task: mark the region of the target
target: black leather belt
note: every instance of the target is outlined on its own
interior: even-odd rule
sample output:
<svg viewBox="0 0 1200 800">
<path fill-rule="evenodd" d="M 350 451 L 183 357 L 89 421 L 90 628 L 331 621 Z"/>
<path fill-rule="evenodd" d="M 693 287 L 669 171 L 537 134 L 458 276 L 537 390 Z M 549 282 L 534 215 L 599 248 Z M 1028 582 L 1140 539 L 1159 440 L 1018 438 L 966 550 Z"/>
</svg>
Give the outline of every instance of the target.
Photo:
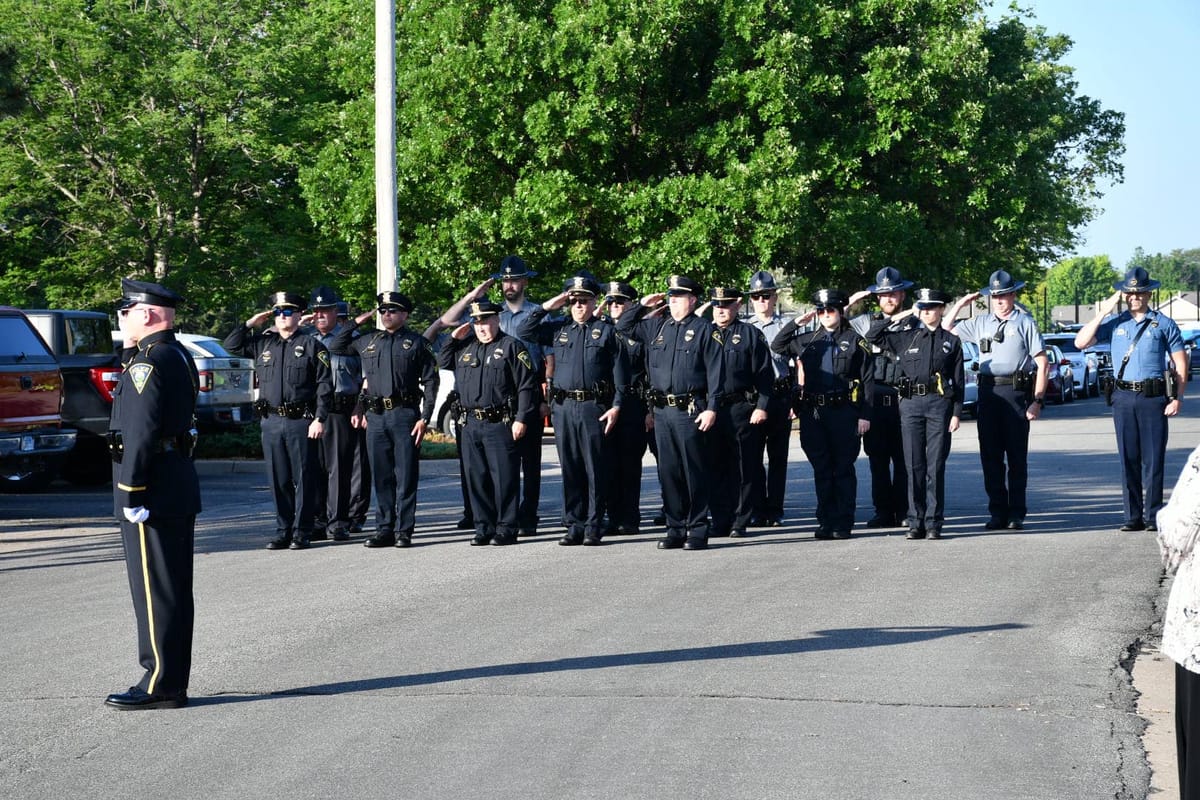
<svg viewBox="0 0 1200 800">
<path fill-rule="evenodd" d="M 986 385 L 1014 385 L 1014 378 L 1012 375 L 1004 376 L 980 375 L 978 378 L 978 383 Z"/>
<path fill-rule="evenodd" d="M 411 393 L 398 393 L 390 396 L 375 396 L 361 395 L 361 400 L 365 408 L 372 413 L 378 414 L 398 408 L 418 409 L 421 397 Z"/>
<path fill-rule="evenodd" d="M 506 406 L 492 406 L 467 409 L 465 411 L 467 415 L 479 421 L 500 422 L 510 421 L 511 417 L 511 410 Z"/>
</svg>

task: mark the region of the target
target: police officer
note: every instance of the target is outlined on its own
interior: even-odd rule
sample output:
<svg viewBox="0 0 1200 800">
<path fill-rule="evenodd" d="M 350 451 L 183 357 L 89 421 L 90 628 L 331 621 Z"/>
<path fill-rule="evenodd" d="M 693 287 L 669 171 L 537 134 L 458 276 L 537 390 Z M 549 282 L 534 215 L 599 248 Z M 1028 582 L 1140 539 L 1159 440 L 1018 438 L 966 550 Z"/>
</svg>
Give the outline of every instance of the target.
<svg viewBox="0 0 1200 800">
<path fill-rule="evenodd" d="M 854 464 L 860 448 L 860 437 L 869 430 L 873 397 L 873 374 L 870 345 L 850 327 L 843 314 L 849 297 L 838 289 L 821 289 L 813 297 L 815 311 L 789 321 L 771 345 L 772 351 L 795 358 L 802 383 L 795 407 L 800 423 L 800 439 L 802 447 L 813 468 L 817 499 L 817 539 L 849 539 L 854 522 L 857 484 Z M 813 332 L 801 334 L 799 326 L 811 320 L 815 315 L 819 324 Z"/>
<path fill-rule="evenodd" d="M 754 501 L 754 511 L 751 525 L 757 527 L 775 527 L 782 524 L 792 417 L 790 402 L 796 376 L 791 374 L 789 360 L 781 355 L 770 353 L 774 376 L 773 389 L 766 409 L 768 418 L 762 423 L 766 462 L 765 470 L 762 461 L 762 454 L 758 454 L 755 483 L 762 490 Z M 768 346 L 787 323 L 777 309 L 778 289 L 775 279 L 768 271 L 758 271 L 751 278 L 748 293 L 753 311 L 748 322 L 763 333 Z"/>
<path fill-rule="evenodd" d="M 894 380 L 899 398 L 899 414 L 908 479 L 907 539 L 940 539 L 944 521 L 945 468 L 951 445 L 951 434 L 959 428 L 963 402 L 963 357 L 961 341 L 941 326 L 948 295 L 938 290 L 923 288 L 917 292 L 915 306 L 919 323 L 916 328 L 896 326 L 896 317 L 873 319 L 868 333 L 869 341 L 896 360 L 901 376 Z M 877 419 L 872 421 L 872 429 L 880 424 Z"/>
<path fill-rule="evenodd" d="M 261 419 L 262 445 L 277 512 L 276 537 L 268 543 L 267 549 L 304 549 L 310 546 L 317 508 L 317 481 L 320 480 L 316 440 L 320 438 L 329 415 L 333 388 L 328 350 L 317 339 L 300 331 L 301 314 L 307 303 L 301 294 L 280 291 L 272 295 L 272 308 L 254 315 L 225 338 L 224 346 L 231 353 L 253 359 L 259 380 L 260 398 L 255 405 Z M 264 332 L 253 330 L 274 317 L 274 327 Z"/>
<path fill-rule="evenodd" d="M 452 369 L 466 418 L 459 443 L 462 450 L 476 528 L 471 545 L 508 545 L 516 542 L 518 529 L 521 454 L 518 445 L 529 429 L 526 421 L 535 411 L 536 374 L 531 356 L 519 340 L 502 332 L 499 325 L 500 305 L 483 299 L 469 304 L 471 322 L 456 327 L 438 355 L 438 365 L 444 369 Z"/>
<path fill-rule="evenodd" d="M 863 447 L 869 459 L 871 474 L 872 498 L 875 514 L 867 523 L 867 528 L 890 528 L 903 524 L 909 507 L 906 469 L 900 421 L 899 398 L 895 387 L 900 377 L 897 361 L 873 342 L 874 405 L 870 430 L 863 436 Z M 861 314 L 850 319 L 852 327 L 865 338 L 874 323 L 887 321 L 891 330 L 898 331 L 915 328 L 920 325 L 914 315 L 901 313 L 907 289 L 914 285 L 893 267 L 885 267 L 877 272 L 876 283 L 850 297 L 850 306 L 873 294 L 879 306 L 878 311 Z"/>
<path fill-rule="evenodd" d="M 350 483 L 350 497 L 348 511 L 350 522 L 349 533 L 362 533 L 370 509 L 372 480 L 371 476 L 365 426 L 365 417 L 360 414 L 351 416 L 354 445 Z M 347 325 L 349 318 L 349 305 L 345 300 L 339 300 L 337 304 L 338 325 Z M 361 362 L 359 377 L 361 383 Z"/>
<path fill-rule="evenodd" d="M 620 373 L 625 376 L 626 384 L 622 386 L 623 400 L 620 413 L 610 437 L 613 444 L 613 457 L 611 462 L 608 513 L 611 531 L 623 535 L 637 535 L 640 531 L 640 503 L 642 479 L 642 460 L 649 444 L 653 447 L 653 432 L 647 426 L 648 412 L 645 397 L 648 386 L 645 361 L 645 349 L 642 343 L 629 335 L 617 333 L 620 349 Z M 604 308 L 609 320 L 615 323 L 625 312 L 632 313 L 638 297 L 636 290 L 628 283 L 615 281 L 607 284 Z"/>
<path fill-rule="evenodd" d="M 364 377 L 360 408 L 365 414 L 369 453 L 376 497 L 377 532 L 363 543 L 370 548 L 411 546 L 415 527 L 416 497 L 419 475 L 419 449 L 432 417 L 439 381 L 435 357 L 429 341 L 406 327 L 413 303 L 408 296 L 396 291 L 385 291 L 376 295 L 377 309 L 366 310 L 333 338 L 330 347 L 334 355 L 354 353 L 360 358 Z M 354 338 L 357 328 L 373 316 L 377 310 L 380 316 L 382 330 Z"/>
<path fill-rule="evenodd" d="M 526 431 L 518 443 L 521 459 L 521 498 L 519 514 L 519 532 L 521 536 L 531 536 L 536 533 L 540 495 L 542 444 L 545 426 L 544 420 L 549 411 L 542 396 L 542 388 L 546 381 L 548 366 L 541 347 L 536 341 L 522 340 L 535 369 L 537 401 L 529 419 L 525 420 Z M 516 330 L 527 317 L 542 307 L 526 297 L 525 292 L 530 278 L 536 277 L 537 273 L 528 268 L 524 260 L 515 255 L 508 255 L 501 261 L 499 272 L 492 275 L 492 279 L 500 281 L 504 298 L 504 302 L 499 318 L 501 332 L 516 337 Z"/>
<path fill-rule="evenodd" d="M 628 381 L 621 358 L 621 346 L 612 323 L 595 316 L 600 286 L 591 274 L 583 272 L 568 279 L 561 294 L 547 301 L 516 328 L 517 338 L 550 346 L 556 370 L 548 391 L 556 444 L 562 472 L 563 518 L 567 531 L 558 544 L 595 546 L 601 543 L 613 452 L 611 434 L 620 414 Z M 568 303 L 570 316 L 546 319 L 548 314 L 561 308 Z"/>
<path fill-rule="evenodd" d="M 1027 512 L 1028 442 L 1031 421 L 1038 419 L 1044 404 L 1048 364 L 1042 337 L 1031 315 L 1016 306 L 1016 295 L 1024 285 L 1004 270 L 997 270 L 990 276 L 988 286 L 957 301 L 946 314 L 943 325 L 963 339 L 975 342 L 980 352 L 979 363 L 977 429 L 990 517 L 985 529 L 1023 529 Z M 992 312 L 956 322 L 960 309 L 982 296 L 989 296 Z"/>
<path fill-rule="evenodd" d="M 713 320 L 721 336 L 724 365 L 724 378 L 715 431 L 715 484 L 720 490 L 713 492 L 711 502 L 713 536 L 744 537 L 751 522 L 755 501 L 765 493 L 762 484 L 762 459 L 765 429 L 775 380 L 771 354 L 765 337 L 759 329 L 739 319 L 741 291 L 734 287 L 715 287 L 710 294 Z"/>
<path fill-rule="evenodd" d="M 1167 419 L 1179 413 L 1188 371 L 1181 331 L 1172 319 L 1150 308 L 1151 292 L 1160 286 L 1160 281 L 1152 280 L 1145 268 L 1135 267 L 1127 271 L 1123 281 L 1113 284 L 1115 290 L 1096 316 L 1076 334 L 1076 346 L 1082 350 L 1098 342 L 1111 342 L 1114 361 L 1113 384 L 1105 388 L 1111 402 L 1123 477 L 1125 522 L 1121 531 L 1157 530 L 1156 518 L 1163 505 L 1163 470 L 1168 430 Z M 1123 297 L 1128 309 L 1117 316 L 1111 316 Z"/>
<path fill-rule="evenodd" d="M 722 390 L 724 367 L 720 334 L 711 323 L 694 314 L 703 287 L 687 276 L 671 275 L 667 292 L 644 296 L 632 315 L 627 311 L 616 321 L 617 331 L 644 343 L 650 388 L 648 400 L 653 409 L 655 434 L 658 450 L 658 469 L 668 533 L 657 545 L 661 549 L 701 550 L 707 548 L 709 503 L 712 488 L 711 431 L 716 422 L 716 407 Z M 656 306 L 666 297 L 668 316 L 646 318 L 649 307 Z"/>
<path fill-rule="evenodd" d="M 164 709 L 186 706 L 190 672 L 194 618 L 193 575 L 194 524 L 201 507 L 199 484 L 191 454 L 195 439 L 193 425 L 199 379 L 191 357 L 177 341 L 173 329 L 176 308 L 182 297 L 159 284 L 124 279 L 118 309 L 120 326 L 127 348 L 137 346 L 114 391 L 109 442 L 113 457 L 114 510 L 120 526 L 129 583 L 137 623 L 139 660 L 145 675 L 126 692 L 109 695 L 104 704 L 119 709 Z"/>
<path fill-rule="evenodd" d="M 347 323 L 338 319 L 338 293 L 330 287 L 321 285 L 311 292 L 308 307 L 312 315 L 313 327 L 302 329 L 313 336 L 330 350 L 333 391 L 329 414 L 318 448 L 318 462 L 327 479 L 317 481 L 317 521 L 313 539 L 324 539 L 326 534 L 335 541 L 348 541 L 351 523 L 352 480 L 357 468 L 357 445 L 360 434 L 354 423 L 355 412 L 362 383 L 361 363 L 356 352 L 337 354 L 332 351 L 331 344 L 336 334 L 347 327 Z"/>
</svg>

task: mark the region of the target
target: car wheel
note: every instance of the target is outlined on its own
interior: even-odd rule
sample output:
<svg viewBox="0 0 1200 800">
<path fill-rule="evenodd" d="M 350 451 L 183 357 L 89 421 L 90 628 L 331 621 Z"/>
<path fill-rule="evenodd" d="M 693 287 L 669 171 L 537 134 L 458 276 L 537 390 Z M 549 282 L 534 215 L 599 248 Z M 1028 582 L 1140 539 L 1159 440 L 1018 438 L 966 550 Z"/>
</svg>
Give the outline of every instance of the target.
<svg viewBox="0 0 1200 800">
<path fill-rule="evenodd" d="M 33 467 L 0 474 L 0 491 L 18 493 L 42 492 L 48 488 L 57 474 L 57 470 L 51 465 L 40 463 Z"/>
</svg>

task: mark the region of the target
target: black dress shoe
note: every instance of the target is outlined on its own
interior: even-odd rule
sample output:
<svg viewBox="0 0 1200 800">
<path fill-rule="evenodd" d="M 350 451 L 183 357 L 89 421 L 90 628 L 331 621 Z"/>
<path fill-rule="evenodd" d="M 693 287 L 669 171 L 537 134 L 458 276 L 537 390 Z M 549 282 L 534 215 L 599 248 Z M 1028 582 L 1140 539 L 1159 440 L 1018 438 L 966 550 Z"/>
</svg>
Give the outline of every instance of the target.
<svg viewBox="0 0 1200 800">
<path fill-rule="evenodd" d="M 327 529 L 322 528 L 320 529 L 315 529 L 309 537 L 310 541 L 326 541 L 328 537 Z"/>
<path fill-rule="evenodd" d="M 585 535 L 582 541 L 582 545 L 592 547 L 601 545 L 602 539 L 599 534 L 592 534 L 588 535 Z"/>
<path fill-rule="evenodd" d="M 653 524 L 661 526 L 666 524 L 666 518 L 665 514 L 656 514 L 653 519 Z"/>
<path fill-rule="evenodd" d="M 1143 520 L 1136 520 L 1127 522 L 1119 528 L 1120 531 L 1125 532 L 1141 531 L 1146 530 L 1147 526 Z"/>
<path fill-rule="evenodd" d="M 484 533 L 476 533 L 470 542 L 471 546 L 479 546 L 488 545 L 492 539 L 491 535 Z"/>
<path fill-rule="evenodd" d="M 364 541 L 364 546 L 370 548 L 376 548 L 391 547 L 396 544 L 396 538 L 393 532 L 378 533 L 368 538 Z"/>
<path fill-rule="evenodd" d="M 349 532 L 353 534 L 362 533 L 364 530 L 364 522 L 360 521 L 354 521 L 349 528 Z"/>
<path fill-rule="evenodd" d="M 928 532 L 928 538 L 932 540 L 936 540 L 941 539 L 941 529 L 930 529 Z"/>
<path fill-rule="evenodd" d="M 348 541 L 350 537 L 348 529 L 341 529 L 333 530 L 330 534 L 330 538 L 334 541 Z"/>
<path fill-rule="evenodd" d="M 412 546 L 412 538 L 413 534 L 410 530 L 409 532 L 402 532 L 396 535 L 395 547 L 400 548 L 408 548 Z"/>
<path fill-rule="evenodd" d="M 1024 530 L 1024 519 L 1019 518 L 1009 520 L 1008 528 L 1012 530 Z"/>
<path fill-rule="evenodd" d="M 520 528 L 517 536 L 521 538 L 533 537 L 537 535 L 537 532 L 535 528 Z"/>
<path fill-rule="evenodd" d="M 895 518 L 890 515 L 876 515 L 869 520 L 866 524 L 866 528 L 876 529 L 891 528 L 895 526 Z"/>
<path fill-rule="evenodd" d="M 125 693 L 110 694 L 105 700 L 104 705 L 121 710 L 173 709 L 184 707 L 189 703 L 185 692 L 165 694 L 151 694 L 146 692 L 138 687 L 132 687 Z"/>
<path fill-rule="evenodd" d="M 282 535 L 272 540 L 266 545 L 266 549 L 271 550 L 276 550 L 287 549 L 291 542 L 291 535 Z"/>
<path fill-rule="evenodd" d="M 747 535 L 746 528 L 733 528 L 728 535 L 732 538 L 745 538 Z"/>
<path fill-rule="evenodd" d="M 838 530 L 833 533 L 833 539 L 851 539 L 851 532 L 848 530 Z"/>
<path fill-rule="evenodd" d="M 662 539 L 657 542 L 657 548 L 665 550 L 674 549 L 680 549 L 684 547 L 685 541 L 683 537 L 671 537 L 669 536 Z"/>
<path fill-rule="evenodd" d="M 709 534 L 709 538 L 728 538 L 731 534 L 729 530 L 712 530 Z"/>
<path fill-rule="evenodd" d="M 569 533 L 565 535 L 559 540 L 558 544 L 562 546 L 577 546 L 583 544 L 583 534 L 575 532 L 577 533 Z"/>
<path fill-rule="evenodd" d="M 910 528 L 906 535 L 906 539 L 915 540 L 925 538 L 926 534 L 925 532 L 917 528 Z"/>
<path fill-rule="evenodd" d="M 639 525 L 618 525 L 614 531 L 619 535 L 639 535 L 640 533 Z"/>
<path fill-rule="evenodd" d="M 491 545 L 496 546 L 503 546 L 512 545 L 517 543 L 518 536 L 510 533 L 508 534 L 497 534 L 492 538 Z"/>
<path fill-rule="evenodd" d="M 464 516 L 455 523 L 455 528 L 459 530 L 473 530 L 475 526 L 473 518 Z"/>
<path fill-rule="evenodd" d="M 1008 521 L 1004 519 L 996 517 L 992 517 L 984 525 L 985 529 L 990 530 L 1006 529 L 1008 525 Z"/>
<path fill-rule="evenodd" d="M 683 543 L 682 549 L 691 551 L 692 550 L 704 550 L 708 548 L 708 543 L 706 538 L 696 537 L 687 537 Z"/>
<path fill-rule="evenodd" d="M 1145 530 L 1153 532 L 1158 532 L 1158 527 L 1156 523 L 1147 523 Z"/>
<path fill-rule="evenodd" d="M 294 536 L 289 549 L 296 550 L 300 550 L 310 548 L 310 536 L 306 534 Z"/>
</svg>

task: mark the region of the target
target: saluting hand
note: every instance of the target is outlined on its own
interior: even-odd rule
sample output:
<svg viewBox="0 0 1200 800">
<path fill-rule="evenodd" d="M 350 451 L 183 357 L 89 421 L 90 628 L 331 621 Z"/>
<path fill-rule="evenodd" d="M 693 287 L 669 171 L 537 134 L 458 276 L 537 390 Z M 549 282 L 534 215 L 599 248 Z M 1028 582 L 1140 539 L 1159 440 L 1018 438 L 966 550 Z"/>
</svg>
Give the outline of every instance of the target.
<svg viewBox="0 0 1200 800">
<path fill-rule="evenodd" d="M 472 328 L 472 322 L 467 322 L 460 325 L 453 330 L 450 336 L 456 340 L 461 340 L 465 339 Z"/>
<path fill-rule="evenodd" d="M 568 292 L 563 292 L 542 303 L 542 309 L 548 312 L 557 310 L 561 308 L 566 304 L 568 297 Z"/>
<path fill-rule="evenodd" d="M 266 310 L 256 314 L 247 320 L 246 327 L 257 327 L 268 320 L 273 319 L 274 315 L 273 310 Z"/>
</svg>

